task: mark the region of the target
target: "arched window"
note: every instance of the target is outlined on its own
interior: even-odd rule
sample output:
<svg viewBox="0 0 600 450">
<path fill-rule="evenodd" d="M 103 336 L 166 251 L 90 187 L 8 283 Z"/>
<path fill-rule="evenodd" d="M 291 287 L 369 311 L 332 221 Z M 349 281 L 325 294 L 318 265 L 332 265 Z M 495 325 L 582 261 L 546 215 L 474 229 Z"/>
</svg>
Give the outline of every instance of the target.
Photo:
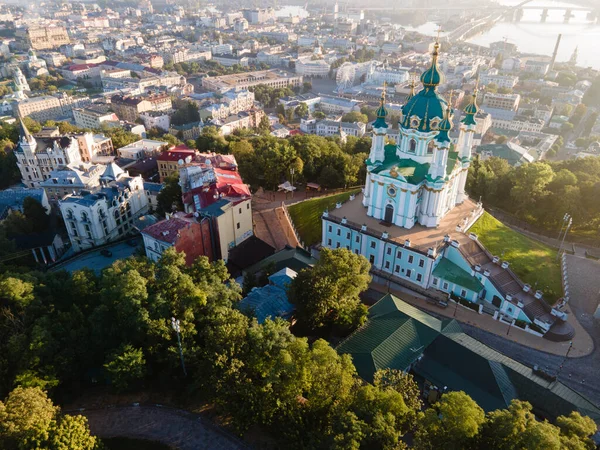
<svg viewBox="0 0 600 450">
<path fill-rule="evenodd" d="M 70 210 L 67 210 L 67 219 L 73 220 L 74 219 L 74 215 L 72 210 L 68 209 Z"/>
<path fill-rule="evenodd" d="M 83 222 L 87 222 L 88 220 L 88 215 L 85 211 L 81 213 L 81 218 Z"/>
<path fill-rule="evenodd" d="M 409 144 L 409 152 L 414 153 L 416 152 L 417 143 L 414 139 L 410 139 Z"/>
<path fill-rule="evenodd" d="M 427 154 L 433 154 L 434 150 L 434 142 L 433 140 L 429 142 L 427 148 Z"/>
</svg>

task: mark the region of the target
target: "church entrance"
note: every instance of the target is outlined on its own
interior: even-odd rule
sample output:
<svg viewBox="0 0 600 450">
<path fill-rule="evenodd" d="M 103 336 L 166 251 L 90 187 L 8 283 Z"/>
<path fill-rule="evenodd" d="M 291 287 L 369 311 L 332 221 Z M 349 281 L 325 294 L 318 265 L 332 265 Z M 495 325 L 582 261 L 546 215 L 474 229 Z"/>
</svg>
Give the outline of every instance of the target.
<svg viewBox="0 0 600 450">
<path fill-rule="evenodd" d="M 394 208 L 392 205 L 388 204 L 385 209 L 385 214 L 384 221 L 390 223 L 394 222 L 393 221 Z"/>
</svg>

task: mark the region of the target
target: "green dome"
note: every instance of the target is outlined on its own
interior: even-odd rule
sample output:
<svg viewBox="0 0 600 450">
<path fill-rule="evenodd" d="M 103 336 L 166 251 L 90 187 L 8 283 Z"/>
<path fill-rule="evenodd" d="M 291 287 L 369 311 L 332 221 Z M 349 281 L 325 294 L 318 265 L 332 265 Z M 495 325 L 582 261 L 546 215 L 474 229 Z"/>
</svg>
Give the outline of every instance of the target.
<svg viewBox="0 0 600 450">
<path fill-rule="evenodd" d="M 477 95 L 477 89 L 474 90 L 472 101 L 466 106 L 465 111 L 465 116 L 461 122 L 466 125 L 476 125 L 475 116 L 479 111 L 478 107 L 476 103 Z"/>
<path fill-rule="evenodd" d="M 376 110 L 376 114 L 377 118 L 372 124 L 373 128 L 388 128 L 388 125 L 385 120 L 388 114 L 388 112 L 384 105 L 385 101 L 385 83 L 384 85 L 384 89 L 382 93 L 380 104 L 379 108 Z"/>
<path fill-rule="evenodd" d="M 422 74 L 420 79 L 422 83 L 425 87 L 436 87 L 441 84 L 444 80 L 444 75 L 439 69 L 437 65 L 437 60 L 438 54 L 439 44 L 436 42 L 432 56 L 433 56 L 431 66 Z"/>
<path fill-rule="evenodd" d="M 402 108 L 402 119 L 401 126 L 405 128 L 413 128 L 419 131 L 426 132 L 434 131 L 437 127 L 432 127 L 432 119 L 437 118 L 441 121 L 444 116 L 444 112 L 448 103 L 445 100 L 436 90 L 432 89 L 424 88 L 410 99 Z M 418 126 L 412 126 L 412 120 L 416 117 L 419 121 Z"/>
<path fill-rule="evenodd" d="M 437 130 L 440 122 L 442 121 L 447 106 L 447 102 L 437 91 L 437 87 L 443 79 L 443 75 L 440 71 L 437 65 L 437 60 L 439 45 L 436 41 L 433 52 L 431 65 L 421 76 L 421 81 L 424 88 L 416 94 L 411 93 L 407 98 L 405 105 L 402 108 L 402 118 L 400 125 L 404 128 L 412 128 L 422 132 L 428 132 Z M 415 118 L 418 119 L 418 124 L 413 123 Z M 437 117 L 437 123 L 431 121 Z"/>
<path fill-rule="evenodd" d="M 448 133 L 452 128 L 452 123 L 450 119 L 452 114 L 452 109 L 448 104 L 444 118 L 439 125 L 439 132 L 434 139 L 439 142 L 450 142 L 450 139 Z"/>
</svg>

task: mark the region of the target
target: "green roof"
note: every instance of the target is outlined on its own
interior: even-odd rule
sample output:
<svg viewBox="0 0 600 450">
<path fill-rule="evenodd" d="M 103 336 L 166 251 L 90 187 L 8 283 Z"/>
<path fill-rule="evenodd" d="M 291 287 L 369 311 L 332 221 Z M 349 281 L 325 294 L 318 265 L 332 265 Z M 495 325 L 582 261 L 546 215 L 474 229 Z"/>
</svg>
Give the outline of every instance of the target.
<svg viewBox="0 0 600 450">
<path fill-rule="evenodd" d="M 482 284 L 473 276 L 445 257 L 442 257 L 440 261 L 435 268 L 433 272 L 433 276 L 437 277 L 460 286 L 474 292 L 479 293 L 483 288 Z"/>
<path fill-rule="evenodd" d="M 513 166 L 527 162 L 532 162 L 535 158 L 531 155 L 528 154 L 527 149 L 516 145 L 510 142 L 508 142 L 501 144 L 491 144 L 481 145 L 477 147 L 476 152 L 480 154 L 487 153 L 494 157 L 501 158 L 507 160 L 509 164 Z"/>
<path fill-rule="evenodd" d="M 441 388 L 445 386 L 452 391 L 464 390 L 486 411 L 507 407 L 513 398 L 529 401 L 533 406 L 535 412 L 543 417 L 554 419 L 560 415 L 567 415 L 574 410 L 600 421 L 600 409 L 581 395 L 559 382 L 550 382 L 533 373 L 532 369 L 496 351 L 464 333 L 458 323 L 452 319 L 439 320 L 391 295 L 387 294 L 369 309 L 369 321 L 339 345 L 336 351 L 351 355 L 359 376 L 368 381 L 372 381 L 376 370 L 386 368 L 405 370 L 413 363 L 412 371 L 419 377 L 430 381 Z"/>
<path fill-rule="evenodd" d="M 421 183 L 425 178 L 428 173 L 430 165 L 427 163 L 422 164 L 408 158 L 399 158 L 396 154 L 396 146 L 389 144 L 385 146 L 384 161 L 379 165 L 372 169 L 371 172 L 376 174 L 396 167 L 397 172 L 405 178 L 408 183 L 415 185 Z"/>
</svg>

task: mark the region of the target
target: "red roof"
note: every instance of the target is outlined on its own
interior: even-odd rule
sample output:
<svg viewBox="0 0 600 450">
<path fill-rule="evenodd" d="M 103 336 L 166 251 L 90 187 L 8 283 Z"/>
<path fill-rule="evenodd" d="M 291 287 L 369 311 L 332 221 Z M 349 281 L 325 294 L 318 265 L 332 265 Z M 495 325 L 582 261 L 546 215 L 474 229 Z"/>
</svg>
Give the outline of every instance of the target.
<svg viewBox="0 0 600 450">
<path fill-rule="evenodd" d="M 251 194 L 247 185 L 243 183 L 243 180 L 237 171 L 213 168 L 217 181 L 207 186 L 198 187 L 187 192 L 183 196 L 184 203 L 194 205 L 194 196 L 198 195 L 201 208 L 205 208 L 220 199 L 223 198 L 237 199 L 242 198 L 250 198 Z"/>
<path fill-rule="evenodd" d="M 67 70 L 72 71 L 77 71 L 84 70 L 95 67 L 99 64 L 76 64 L 74 65 L 68 66 Z"/>
<path fill-rule="evenodd" d="M 174 244 L 177 240 L 179 230 L 194 224 L 193 220 L 188 220 L 175 217 L 171 217 L 170 219 L 166 219 L 147 227 L 141 232 L 163 242 Z"/>
<path fill-rule="evenodd" d="M 296 135 L 301 135 L 305 134 L 300 130 L 298 129 L 293 129 L 289 131 L 289 135 L 293 136 Z"/>
<path fill-rule="evenodd" d="M 162 152 L 157 158 L 158 161 L 179 161 L 180 159 L 185 160 L 188 156 L 192 156 L 192 160 L 197 153 L 196 150 L 186 148 L 184 149 L 178 149 L 177 147 L 173 147 L 175 148 Z"/>
</svg>

